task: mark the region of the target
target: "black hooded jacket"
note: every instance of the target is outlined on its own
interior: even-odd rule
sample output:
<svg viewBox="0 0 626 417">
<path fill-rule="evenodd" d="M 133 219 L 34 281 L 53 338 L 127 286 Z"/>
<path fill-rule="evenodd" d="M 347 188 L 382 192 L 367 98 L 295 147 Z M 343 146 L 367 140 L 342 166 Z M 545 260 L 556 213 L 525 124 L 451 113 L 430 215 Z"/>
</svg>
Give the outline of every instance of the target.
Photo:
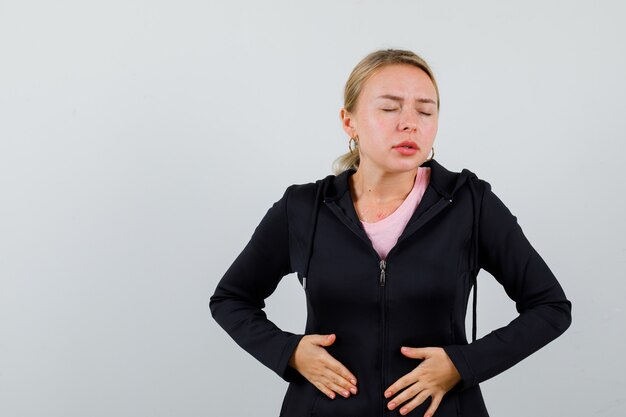
<svg viewBox="0 0 626 417">
<path fill-rule="evenodd" d="M 435 413 L 436 417 L 467 416 L 489 416 L 478 384 L 509 368 L 561 335 L 571 324 L 571 304 L 551 270 L 528 241 L 513 214 L 492 191 L 490 184 L 467 169 L 452 173 L 432 158 L 421 165 L 431 168 L 430 181 L 419 204 L 397 242 L 383 261 L 377 254 L 357 217 L 347 180 L 355 171 L 351 169 L 310 183 L 289 185 L 282 197 L 270 207 L 243 250 L 223 276 L 209 302 L 212 316 L 240 346 L 289 383 L 280 412 L 280 417 L 375 417 L 399 415 L 399 408 L 388 410 L 383 390 L 421 363 L 403 355 L 399 347 L 443 347 L 463 378 L 444 397 Z M 287 363 L 304 334 L 326 334 L 336 333 L 336 341 L 325 349 L 358 378 L 358 393 L 347 398 L 340 396 L 330 399 Z M 519 315 L 507 325 L 476 340 L 476 277 L 481 267 L 495 277 L 515 303 Z M 273 293 L 282 277 L 295 272 L 303 287 L 307 304 L 307 319 L 304 333 L 296 334 L 279 329 L 264 313 L 264 300 Z M 465 315 L 472 285 L 474 289 L 473 343 L 466 342 Z M 423 416 L 430 403 L 429 399 L 406 415 Z"/>
</svg>

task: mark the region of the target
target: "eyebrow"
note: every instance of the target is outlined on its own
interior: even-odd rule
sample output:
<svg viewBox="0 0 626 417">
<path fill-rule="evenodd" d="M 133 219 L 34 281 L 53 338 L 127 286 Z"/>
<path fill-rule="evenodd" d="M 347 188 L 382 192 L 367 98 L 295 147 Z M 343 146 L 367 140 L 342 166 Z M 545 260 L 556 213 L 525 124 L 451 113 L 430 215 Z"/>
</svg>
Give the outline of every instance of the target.
<svg viewBox="0 0 626 417">
<path fill-rule="evenodd" d="M 378 98 L 390 99 L 396 101 L 403 101 L 403 98 L 401 97 L 389 94 L 385 94 L 377 97 Z M 420 98 L 416 99 L 416 102 L 425 103 L 429 103 L 437 105 L 435 104 L 437 103 L 433 100 L 428 98 Z"/>
</svg>

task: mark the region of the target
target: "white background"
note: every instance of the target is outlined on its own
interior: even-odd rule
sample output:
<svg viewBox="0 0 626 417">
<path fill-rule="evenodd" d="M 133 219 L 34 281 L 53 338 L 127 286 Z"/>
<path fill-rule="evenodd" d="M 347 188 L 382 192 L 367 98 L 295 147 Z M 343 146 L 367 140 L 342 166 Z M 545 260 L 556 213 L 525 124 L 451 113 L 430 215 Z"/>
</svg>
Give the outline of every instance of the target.
<svg viewBox="0 0 626 417">
<path fill-rule="evenodd" d="M 289 184 L 309 182 L 330 174 L 331 161 L 347 150 L 348 137 L 340 126 L 343 86 L 354 65 L 369 52 L 383 48 L 410 49 L 424 57 L 434 69 L 441 91 L 440 130 L 435 141 L 436 159 L 450 170 L 470 169 L 491 183 L 494 191 L 515 214 L 526 235 L 557 276 L 573 306 L 573 324 L 564 335 L 514 367 L 481 384 L 489 412 L 495 416 L 623 416 L 626 412 L 624 348 L 626 232 L 624 190 L 626 35 L 623 1 L 313 1 L 24 1 L 0 1 L 0 415 L 4 417 L 277 416 L 287 384 L 235 344 L 210 316 L 208 301 L 222 275 L 246 243 L 265 212 Z M 284 329 L 301 334 L 305 323 L 304 295 L 294 274 L 286 276 L 267 303 L 267 316 Z M 479 337 L 515 318 L 514 304 L 484 270 L 479 277 Z"/>
</svg>

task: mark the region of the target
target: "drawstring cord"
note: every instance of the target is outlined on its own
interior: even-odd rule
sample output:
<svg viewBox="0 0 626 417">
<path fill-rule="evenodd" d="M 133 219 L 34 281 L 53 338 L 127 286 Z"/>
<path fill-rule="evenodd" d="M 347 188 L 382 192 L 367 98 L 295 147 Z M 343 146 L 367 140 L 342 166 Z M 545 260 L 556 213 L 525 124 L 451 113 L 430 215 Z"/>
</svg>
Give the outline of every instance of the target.
<svg viewBox="0 0 626 417">
<path fill-rule="evenodd" d="M 315 201 L 313 209 L 312 218 L 312 228 L 309 234 L 310 238 L 308 242 L 307 255 L 307 259 L 304 272 L 302 284 L 304 289 L 306 290 L 306 282 L 309 272 L 309 268 L 311 260 L 312 255 L 314 238 L 315 238 L 316 228 L 322 191 L 324 188 L 322 184 L 319 184 L 316 194 Z"/>
<path fill-rule="evenodd" d="M 471 270 L 473 290 L 473 313 L 472 317 L 473 321 L 472 328 L 472 342 L 476 342 L 477 326 L 477 276 L 479 271 L 478 250 L 478 241 L 479 210 L 476 202 L 477 200 L 474 189 L 473 183 L 469 177 L 468 181 L 473 205 L 473 213 L 472 236 L 473 241 L 471 247 Z"/>
</svg>

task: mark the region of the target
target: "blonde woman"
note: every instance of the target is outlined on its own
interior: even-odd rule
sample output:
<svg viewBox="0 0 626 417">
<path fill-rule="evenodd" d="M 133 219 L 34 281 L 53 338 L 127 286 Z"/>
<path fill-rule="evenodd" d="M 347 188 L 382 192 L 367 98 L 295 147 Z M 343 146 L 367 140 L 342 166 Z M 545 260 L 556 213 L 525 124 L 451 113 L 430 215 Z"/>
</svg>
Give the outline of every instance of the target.
<svg viewBox="0 0 626 417">
<path fill-rule="evenodd" d="M 377 417 L 388 415 L 440 416 L 489 416 L 478 384 L 508 369 L 562 334 L 571 324 L 571 305 L 555 276 L 524 235 L 515 216 L 493 192 L 489 183 L 469 170 L 450 171 L 434 159 L 434 141 L 437 133 L 440 98 L 434 75 L 425 61 L 411 51 L 389 49 L 372 52 L 356 65 L 345 86 L 344 106 L 339 113 L 349 141 L 349 151 L 335 162 L 334 174 L 310 183 L 289 185 L 281 198 L 270 207 L 243 250 L 223 276 L 209 302 L 212 316 L 240 346 L 289 383 L 281 408 L 281 417 Z M 516 304 L 519 316 L 507 325 L 476 339 L 476 276 L 481 268 L 493 275 Z M 295 272 L 306 294 L 307 320 L 304 334 L 294 334 L 278 328 L 263 312 L 264 300 L 272 294 L 282 277 Z M 464 322 L 470 289 L 474 288 L 472 343 L 467 340 Z"/>
</svg>

